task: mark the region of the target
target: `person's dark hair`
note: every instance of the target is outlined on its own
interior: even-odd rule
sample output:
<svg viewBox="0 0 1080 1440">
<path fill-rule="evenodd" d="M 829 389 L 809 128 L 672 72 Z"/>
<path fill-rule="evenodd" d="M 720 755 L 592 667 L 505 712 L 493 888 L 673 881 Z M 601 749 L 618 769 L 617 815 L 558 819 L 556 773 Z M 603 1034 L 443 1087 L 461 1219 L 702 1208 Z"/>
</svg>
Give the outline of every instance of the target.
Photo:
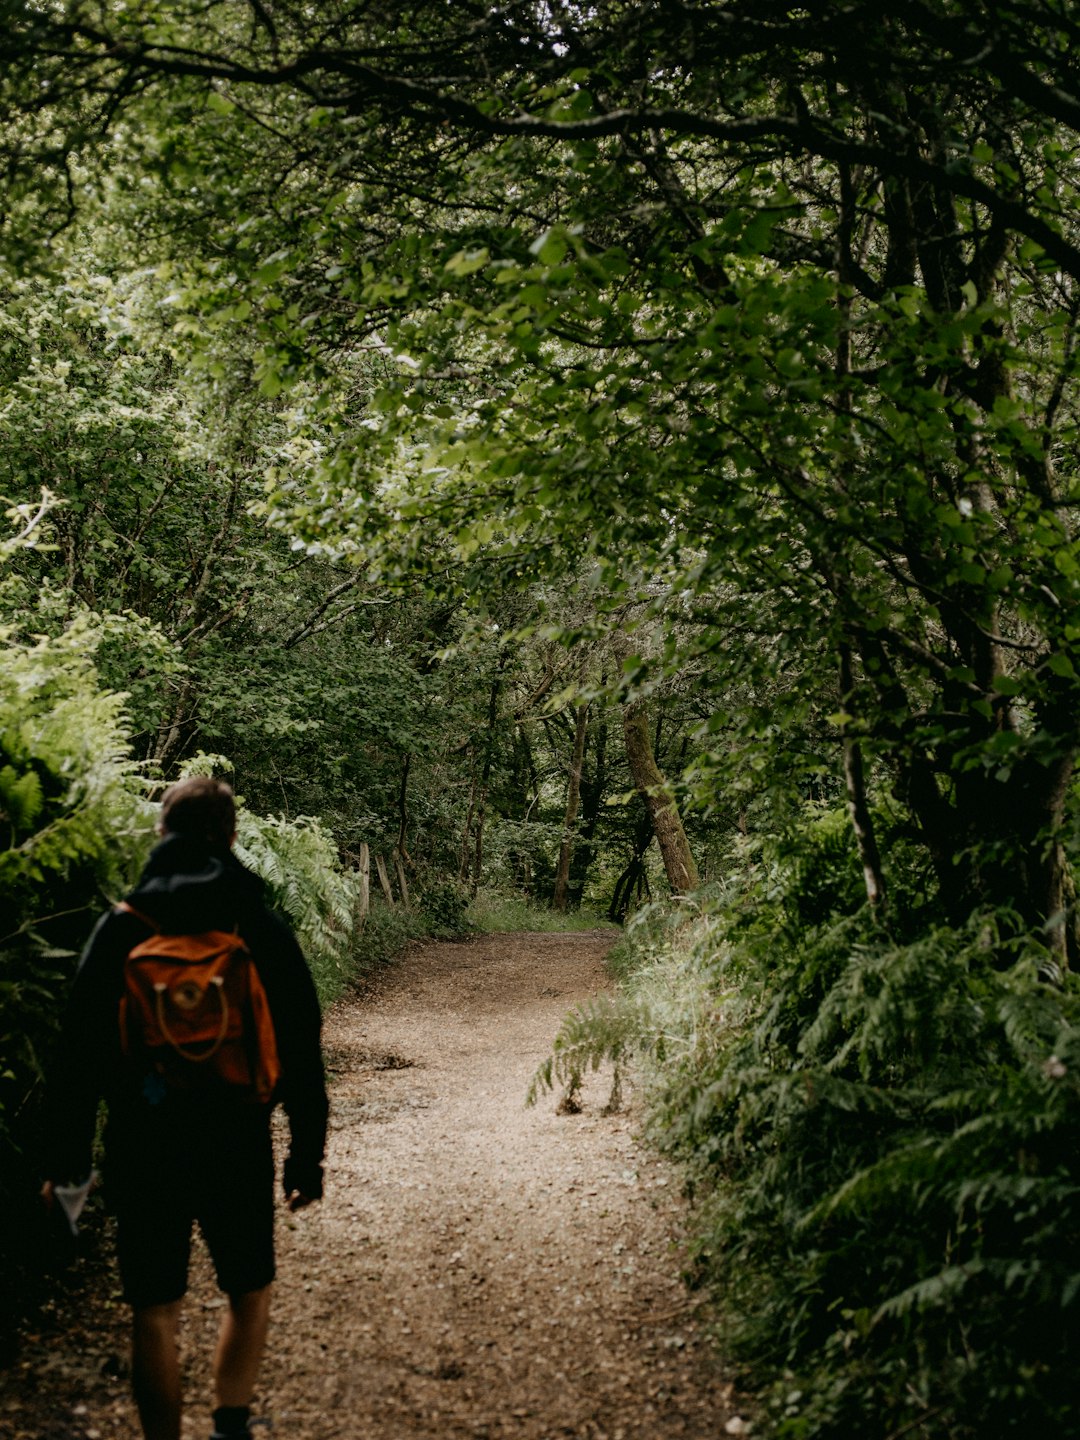
<svg viewBox="0 0 1080 1440">
<path fill-rule="evenodd" d="M 162 833 L 188 836 L 226 847 L 231 844 L 236 828 L 236 811 L 233 791 L 227 783 L 213 777 L 197 776 L 176 782 L 166 790 L 162 799 L 159 825 Z"/>
</svg>

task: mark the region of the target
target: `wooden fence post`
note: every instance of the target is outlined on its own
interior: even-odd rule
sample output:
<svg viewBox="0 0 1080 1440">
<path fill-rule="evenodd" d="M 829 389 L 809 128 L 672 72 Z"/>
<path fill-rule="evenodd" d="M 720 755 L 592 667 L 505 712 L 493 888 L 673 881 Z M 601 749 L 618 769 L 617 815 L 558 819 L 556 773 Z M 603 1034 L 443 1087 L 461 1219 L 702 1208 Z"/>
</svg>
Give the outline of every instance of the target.
<svg viewBox="0 0 1080 1440">
<path fill-rule="evenodd" d="M 375 857 L 376 870 L 382 890 L 390 908 L 394 908 L 394 899 L 389 876 L 385 861 L 381 855 Z"/>
</svg>

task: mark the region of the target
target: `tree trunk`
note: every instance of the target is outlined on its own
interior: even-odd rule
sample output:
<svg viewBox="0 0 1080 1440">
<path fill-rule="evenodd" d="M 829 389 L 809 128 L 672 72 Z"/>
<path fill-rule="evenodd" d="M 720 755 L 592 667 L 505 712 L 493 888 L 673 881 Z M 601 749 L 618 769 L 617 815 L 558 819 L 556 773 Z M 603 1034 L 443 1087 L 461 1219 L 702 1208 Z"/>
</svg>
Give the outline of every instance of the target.
<svg viewBox="0 0 1080 1440">
<path fill-rule="evenodd" d="M 407 908 L 410 906 L 410 896 L 404 862 L 400 853 L 395 851 L 393 858 L 394 866 L 403 905 Z"/>
<path fill-rule="evenodd" d="M 475 821 L 475 840 L 469 893 L 475 898 L 480 884 L 483 860 L 483 844 L 487 799 L 494 751 L 495 727 L 498 714 L 498 705 L 506 656 L 505 651 L 500 654 L 497 670 L 490 688 L 484 756 Z"/>
<path fill-rule="evenodd" d="M 589 708 L 586 703 L 577 707 L 573 751 L 568 784 L 563 833 L 551 908 L 562 913 L 567 908 L 569 875 L 575 825 L 580 805 L 581 781 Z"/>
<path fill-rule="evenodd" d="M 569 902 L 572 907 L 580 907 L 590 870 L 597 854 L 597 847 L 594 838 L 600 816 L 607 780 L 606 760 L 608 725 L 602 717 L 590 731 L 595 733 L 595 750 L 590 774 L 583 768 L 580 821 L 571 861 L 569 893 Z"/>
<path fill-rule="evenodd" d="M 359 926 L 362 929 L 370 909 L 370 849 L 367 842 L 362 842 L 360 846 L 358 868 L 358 897 L 357 910 Z"/>
<path fill-rule="evenodd" d="M 620 923 L 624 921 L 629 910 L 635 884 L 640 889 L 642 879 L 645 875 L 644 856 L 653 838 L 653 828 L 652 817 L 647 806 L 643 805 L 636 823 L 632 843 L 633 847 L 631 859 L 616 881 L 608 911 L 608 919 Z"/>
<path fill-rule="evenodd" d="M 678 895 L 689 893 L 699 885 L 698 875 L 675 799 L 656 761 L 649 733 L 648 715 L 643 701 L 635 701 L 623 707 L 623 727 L 627 756 L 633 780 L 649 811 L 671 890 Z"/>
<path fill-rule="evenodd" d="M 470 753 L 470 795 L 465 824 L 463 829 L 459 865 L 459 879 L 463 882 L 468 878 L 470 863 L 470 846 L 477 795 L 477 778 L 475 766 L 475 755 Z"/>
<path fill-rule="evenodd" d="M 408 812 L 407 808 L 408 784 L 411 765 L 411 753 L 407 753 L 404 757 L 399 788 L 398 807 L 399 827 L 396 848 L 398 854 L 404 862 L 412 863 L 408 853 L 406 841 L 407 837 Z"/>
<path fill-rule="evenodd" d="M 882 866 L 865 785 L 865 775 L 861 745 L 851 735 L 851 710 L 854 703 L 854 681 L 850 647 L 843 641 L 840 646 L 840 675 L 841 705 L 847 717 L 841 724 L 843 763 L 849 811 L 861 863 L 868 902 L 875 915 L 881 916 L 885 909 L 885 887 Z"/>
<path fill-rule="evenodd" d="M 967 841 L 964 864 L 956 867 L 965 878 L 965 909 L 978 905 L 1014 909 L 1028 928 L 1043 928 L 1045 941 L 1064 969 L 1076 958 L 1076 916 L 1071 914 L 1072 876 L 1060 832 L 1074 761 L 1068 754 L 1055 764 L 1045 765 L 1030 757 L 1017 764 L 1006 780 L 991 775 L 978 776 L 975 785 L 956 786 L 957 798 L 965 803 L 960 815 Z"/>
<path fill-rule="evenodd" d="M 1074 897 L 1074 880 L 1060 832 L 1075 760 L 1071 750 L 1049 765 L 1032 756 L 1020 760 L 1006 773 L 969 769 L 952 776 L 951 793 L 942 787 L 937 777 L 947 757 L 907 756 L 900 767 L 898 794 L 916 816 L 935 869 L 946 913 L 952 925 L 963 925 L 976 908 L 1012 911 L 1026 930 L 1045 928 L 1045 939 L 1062 968 L 1080 960 L 1080 935 Z"/>
<path fill-rule="evenodd" d="M 191 724 L 197 703 L 197 699 L 192 703 L 195 692 L 194 682 L 189 676 L 181 682 L 170 720 L 164 720 L 159 727 L 151 750 L 148 757 L 165 772 L 182 749 L 185 741 L 189 737 L 184 734 L 185 728 Z"/>
</svg>

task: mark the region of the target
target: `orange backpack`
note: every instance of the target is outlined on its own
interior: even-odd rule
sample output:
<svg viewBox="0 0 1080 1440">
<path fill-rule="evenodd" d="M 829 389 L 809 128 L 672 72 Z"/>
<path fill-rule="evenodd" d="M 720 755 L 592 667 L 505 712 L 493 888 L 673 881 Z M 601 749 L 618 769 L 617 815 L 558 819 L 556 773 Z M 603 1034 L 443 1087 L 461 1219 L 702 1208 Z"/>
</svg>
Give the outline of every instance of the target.
<svg viewBox="0 0 1080 1440">
<path fill-rule="evenodd" d="M 119 1013 L 122 1052 L 126 1055 L 144 1053 L 170 1088 L 192 1089 L 216 1080 L 247 1092 L 247 1097 L 264 1104 L 271 1099 L 281 1072 L 272 1018 L 264 986 L 244 941 L 238 933 L 212 930 L 191 934 L 162 934 L 150 919 L 123 901 L 116 909 L 136 916 L 154 929 L 154 934 L 131 949 L 125 963 L 125 985 Z"/>
</svg>

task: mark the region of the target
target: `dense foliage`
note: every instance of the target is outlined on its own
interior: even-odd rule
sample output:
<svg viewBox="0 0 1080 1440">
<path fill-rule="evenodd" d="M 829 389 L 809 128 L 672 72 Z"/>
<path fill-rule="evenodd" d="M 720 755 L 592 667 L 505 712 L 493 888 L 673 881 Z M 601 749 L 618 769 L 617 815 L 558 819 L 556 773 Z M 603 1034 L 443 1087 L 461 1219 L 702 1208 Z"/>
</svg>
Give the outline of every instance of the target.
<svg viewBox="0 0 1080 1440">
<path fill-rule="evenodd" d="M 934 924 L 908 944 L 888 940 L 862 909 L 807 921 L 805 876 L 821 864 L 821 836 L 810 834 L 799 856 L 746 858 L 738 883 L 701 895 L 696 912 L 643 911 L 621 948 L 624 994 L 569 1016 L 533 1090 L 561 1083 L 572 1091 L 587 1068 L 644 1056 L 650 1130 L 656 1143 L 683 1162 L 696 1215 L 688 1282 L 716 1287 L 724 1346 L 749 1363 L 771 1433 L 794 1439 L 913 1433 L 940 1438 L 1074 1435 L 1074 1354 L 1080 1328 L 1078 1225 L 1078 1004 L 1076 981 L 1055 989 L 1036 980 L 1050 953 L 1030 940 L 1004 944 L 995 914 L 974 915 L 962 930 Z"/>
<path fill-rule="evenodd" d="M 113 225 L 166 266 L 176 342 L 199 351 L 206 384 L 224 397 L 248 380 L 283 409 L 262 445 L 268 516 L 322 554 L 357 557 L 385 587 L 424 581 L 440 597 L 503 606 L 505 591 L 542 571 L 586 580 L 593 608 L 616 606 L 622 623 L 652 610 L 665 637 L 656 656 L 621 656 L 621 674 L 634 683 L 697 666 L 711 697 L 696 758 L 703 802 L 830 770 L 841 752 L 869 894 L 880 907 L 889 889 L 865 791 L 869 754 L 928 849 L 953 923 L 975 906 L 1007 899 L 1025 925 L 1050 922 L 1059 953 L 1075 948 L 1070 876 L 1060 842 L 1077 734 L 1075 464 L 1075 141 L 1080 106 L 1070 65 L 1071 21 L 1050 1 L 784 7 L 732 1 L 665 7 L 511 5 L 486 15 L 420 0 L 389 17 L 366 5 L 235 7 L 149 0 L 117 10 L 76 0 L 48 7 L 13 4 L 7 54 L 8 249 L 25 267 L 31 227 L 71 206 L 70 165 L 96 176 Z M 669 877 L 693 878 L 684 847 L 653 814 Z"/>
<path fill-rule="evenodd" d="M 42 1083 L 78 954 L 98 914 L 130 889 L 153 842 L 156 808 L 148 797 L 153 777 L 133 759 L 125 697 L 103 686 L 93 655 L 109 641 L 146 633 L 137 620 L 82 611 L 54 635 L 21 640 L 12 625 L 0 628 L 3 662 L 0 674 L 0 881 L 4 920 L 0 941 L 0 1195 L 9 1222 L 0 1245 L 0 1272 L 6 1292 L 29 1299 L 51 1246 L 38 1213 L 35 1140 L 42 1099 Z M 355 882 L 343 872 L 328 834 L 317 822 L 264 818 L 244 808 L 239 817 L 243 859 L 266 881 L 271 899 L 288 916 L 304 943 L 322 996 L 332 998 L 354 974 Z M 20 527 L 18 543 L 4 546 L 0 560 L 41 539 L 48 501 L 37 510 L 14 511 Z M 7 1347 L 20 1306 L 8 1304 L 0 1328 L 0 1349 Z"/>
<path fill-rule="evenodd" d="M 551 893 L 574 731 L 566 725 L 566 681 L 582 669 L 555 656 L 550 640 L 510 654 L 496 625 L 469 617 L 462 601 L 393 593 L 374 584 L 356 563 L 299 549 L 251 512 L 260 495 L 258 457 L 279 451 L 287 416 L 242 396 L 231 409 L 194 374 L 180 371 L 160 322 L 162 289 L 153 276 L 116 274 L 99 250 L 112 234 L 96 230 L 66 261 L 59 284 L 13 278 L 5 295 L 0 370 L 7 401 L 0 411 L 0 488 L 26 496 L 47 476 L 52 497 L 50 542 L 14 555 L 0 606 L 15 636 L 60 635 L 75 617 L 89 617 L 85 641 L 105 685 L 124 691 L 135 753 L 168 777 L 201 750 L 227 753 L 252 809 L 322 817 L 342 851 L 356 858 L 360 844 L 399 850 L 420 893 L 458 872 L 467 887 L 506 876 L 501 861 L 516 834 L 517 880 L 542 899 Z M 606 737 L 610 720 L 595 707 L 587 739 L 580 825 L 586 840 L 599 823 L 604 797 L 625 787 Z M 589 852 L 581 848 L 570 881 L 575 903 L 584 892 Z M 616 848 L 605 875 L 594 877 L 605 903 L 618 873 Z M 667 726 L 669 749 L 685 720 Z M 509 613 L 520 620 L 530 609 L 520 601 Z M 617 848 L 624 825 L 608 826 Z"/>
<path fill-rule="evenodd" d="M 171 774 L 201 748 L 226 753 L 259 824 L 245 837 L 253 855 L 289 849 L 281 893 L 342 925 L 348 898 L 303 888 L 308 869 L 374 844 L 445 919 L 493 883 L 565 909 L 598 900 L 622 919 L 663 884 L 677 894 L 745 872 L 747 847 L 765 845 L 769 864 L 674 942 L 670 967 L 688 1009 L 659 1025 L 648 996 L 574 1021 L 553 1058 L 550 1077 L 643 1036 L 665 1046 L 657 1134 L 700 1170 L 724 1243 L 714 1255 L 757 1361 L 782 1379 L 773 1419 L 789 1433 L 964 1434 L 966 1425 L 1061 1427 L 1076 1303 L 1058 1264 L 1075 1258 L 1072 1007 L 1080 934 L 1075 882 L 1080 691 L 1078 427 L 1077 23 L 1059 0 L 822 0 L 467 4 L 198 0 L 5 0 L 0 38 L 2 487 L 17 501 L 54 489 L 56 550 L 23 550 L 1 603 L 19 666 L 59 647 L 126 694 L 140 756 Z M 50 792 L 45 769 L 18 750 L 2 769 L 16 870 Z M 119 713 L 87 693 L 88 712 L 105 731 Z M 124 768 L 123 747 L 104 744 L 97 760 Z"/>
<path fill-rule="evenodd" d="M 0 883 L 4 897 L 4 933 L 0 940 L 0 1024 L 5 1068 L 0 1095 L 0 1129 L 7 1139 L 12 1115 L 25 1104 L 28 1080 L 39 1073 L 43 1047 L 54 1030 L 63 982 L 71 974 L 71 952 L 80 946 L 106 893 L 118 897 L 133 881 L 151 834 L 150 810 L 129 758 L 118 696 L 101 691 L 86 652 L 89 638 L 83 626 L 75 626 L 61 640 L 5 649 L 0 695 L 0 809 L 4 827 L 4 848 L 0 853 Z"/>
</svg>

